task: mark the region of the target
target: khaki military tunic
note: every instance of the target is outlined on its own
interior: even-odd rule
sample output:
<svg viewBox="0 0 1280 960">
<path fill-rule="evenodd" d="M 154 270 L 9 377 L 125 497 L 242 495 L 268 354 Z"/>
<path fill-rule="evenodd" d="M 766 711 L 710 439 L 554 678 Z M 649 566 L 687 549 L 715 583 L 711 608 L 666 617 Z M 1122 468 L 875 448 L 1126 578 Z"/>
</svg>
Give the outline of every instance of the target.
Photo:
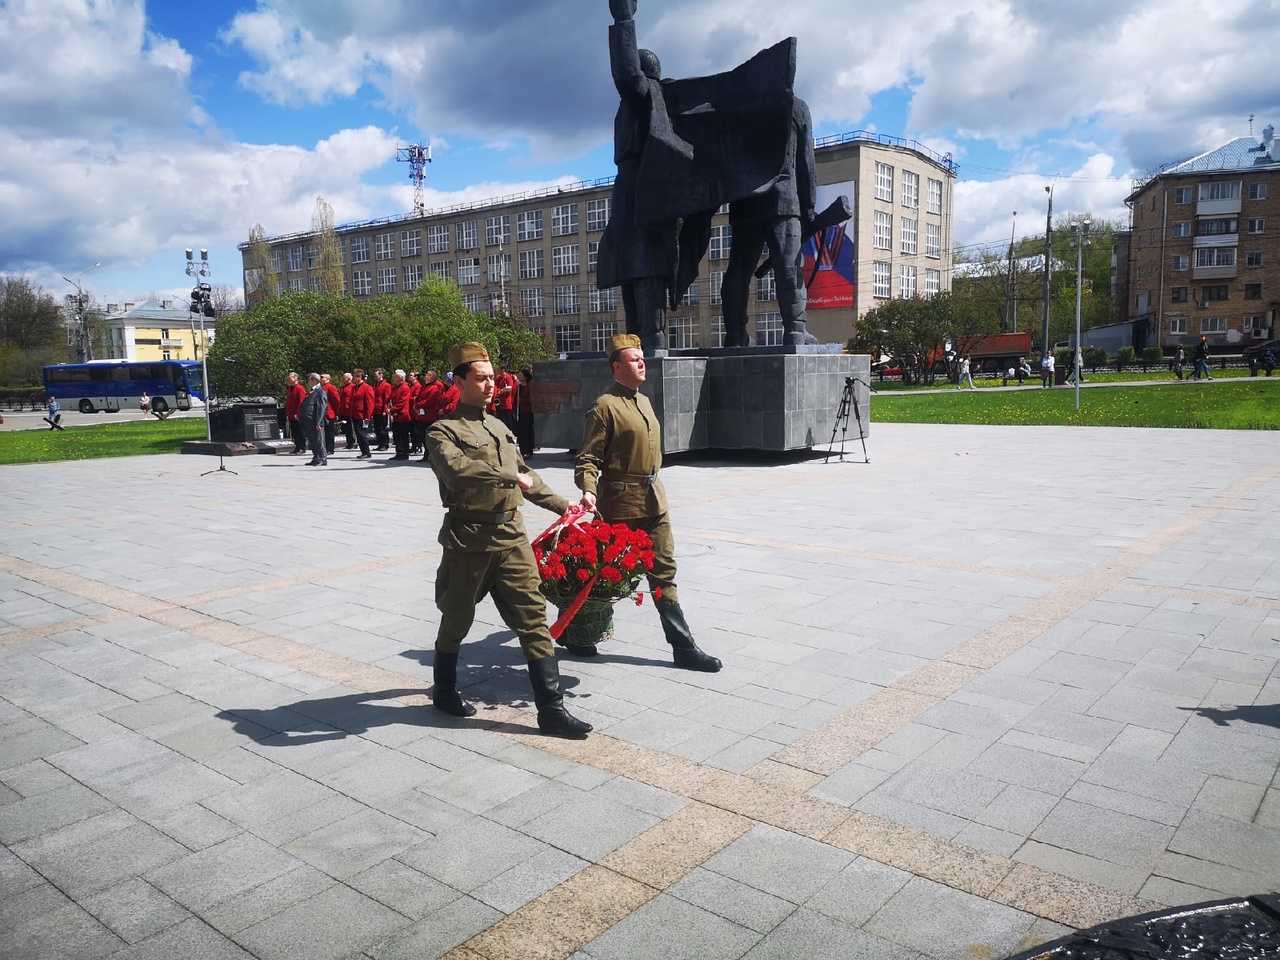
<svg viewBox="0 0 1280 960">
<path fill-rule="evenodd" d="M 446 513 L 438 538 L 445 550 L 436 576 L 435 599 L 442 616 L 435 647 L 445 652 L 456 652 L 473 624 L 476 604 L 487 594 L 491 595 L 504 622 L 516 633 L 528 661 L 554 656 L 553 642 L 547 628 L 545 600 L 538 589 L 540 580 L 519 509 L 525 499 L 556 513 L 563 513 L 570 505 L 525 465 L 509 427 L 479 408 L 459 403 L 457 409 L 434 423 L 425 435 Z M 518 472 L 532 475 L 534 487 L 525 494 L 515 483 Z"/>
<path fill-rule="evenodd" d="M 677 601 L 674 541 L 667 513 L 667 500 L 658 475 L 662 461 L 661 429 L 648 397 L 616 381 L 608 391 L 600 396 L 587 414 L 583 440 L 575 463 L 575 482 L 581 490 L 597 495 L 597 512 L 608 522 L 620 522 L 647 532 L 654 541 L 655 563 L 648 577 L 651 589 L 661 587 L 664 600 Z"/>
</svg>

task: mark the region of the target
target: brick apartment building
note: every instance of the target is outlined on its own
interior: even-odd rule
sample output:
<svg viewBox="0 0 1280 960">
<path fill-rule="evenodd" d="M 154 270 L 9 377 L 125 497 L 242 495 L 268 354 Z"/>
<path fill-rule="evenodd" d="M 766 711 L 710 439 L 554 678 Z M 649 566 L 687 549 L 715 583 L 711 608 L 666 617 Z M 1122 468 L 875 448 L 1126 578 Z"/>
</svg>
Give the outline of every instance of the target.
<svg viewBox="0 0 1280 960">
<path fill-rule="evenodd" d="M 356 297 L 413 292 L 427 274 L 454 280 L 472 312 L 490 312 L 508 304 L 523 313 L 531 327 L 550 335 L 560 352 L 599 351 L 625 324 L 617 289 L 598 291 L 593 283 L 598 243 L 610 214 L 611 178 L 410 215 L 341 226 L 338 230 L 346 291 Z M 819 209 L 836 196 L 847 193 L 855 211 L 843 237 L 853 244 L 844 252 L 849 281 L 820 308 L 811 301 L 807 328 L 822 341 L 845 342 L 854 332 L 857 318 L 884 299 L 951 290 L 954 162 L 912 141 L 858 132 L 818 140 L 815 151 L 820 188 Z M 722 345 L 724 335 L 720 290 L 731 238 L 726 208 L 714 217 L 710 246 L 696 281 L 679 308 L 668 313 L 668 348 L 710 348 Z M 319 289 L 319 254 L 314 232 L 267 238 L 277 295 Z M 754 282 L 749 329 L 759 344 L 781 344 L 782 330 L 772 273 Z M 254 272 L 249 243 L 240 244 L 245 271 L 246 300 L 251 304 L 262 281 Z"/>
<path fill-rule="evenodd" d="M 1205 335 L 1213 353 L 1237 353 L 1252 342 L 1276 337 L 1276 315 L 1280 300 L 1280 161 L 1276 158 L 1272 127 L 1267 126 L 1260 141 L 1252 137 L 1239 138 L 1206 153 L 1162 170 L 1138 185 L 1127 199 L 1131 214 L 1128 254 L 1127 313 L 1146 343 L 1171 352 L 1178 345 L 1190 346 Z"/>
</svg>

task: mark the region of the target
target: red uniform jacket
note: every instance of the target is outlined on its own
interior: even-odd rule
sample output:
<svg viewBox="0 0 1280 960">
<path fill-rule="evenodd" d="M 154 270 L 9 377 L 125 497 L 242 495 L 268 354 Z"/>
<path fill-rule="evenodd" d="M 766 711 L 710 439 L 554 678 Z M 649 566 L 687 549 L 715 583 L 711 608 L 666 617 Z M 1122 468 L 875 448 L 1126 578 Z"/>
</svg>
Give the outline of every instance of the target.
<svg viewBox="0 0 1280 960">
<path fill-rule="evenodd" d="M 344 419 L 351 417 L 350 406 L 351 400 L 355 387 L 354 382 L 350 383 L 344 383 L 340 390 L 340 399 L 339 413 Z"/>
<path fill-rule="evenodd" d="M 335 420 L 338 416 L 341 403 L 341 398 L 337 387 L 330 383 L 323 383 L 328 402 L 326 410 L 326 420 Z"/>
<path fill-rule="evenodd" d="M 457 406 L 461 391 L 456 386 L 443 381 L 438 381 L 441 388 L 435 395 L 430 413 L 433 421 L 453 411 Z"/>
<path fill-rule="evenodd" d="M 516 376 L 506 372 L 501 378 L 495 378 L 494 408 L 499 411 L 512 411 L 517 383 Z"/>
<path fill-rule="evenodd" d="M 306 389 L 300 382 L 292 385 L 288 388 L 286 399 L 286 416 L 288 420 L 295 420 L 299 419 L 302 404 L 306 397 Z"/>
<path fill-rule="evenodd" d="M 385 380 L 375 383 L 373 387 L 375 394 L 375 402 L 374 415 L 383 415 L 388 412 L 390 405 L 392 393 L 392 386 L 390 382 Z"/>
<path fill-rule="evenodd" d="M 390 409 L 394 422 L 403 423 L 411 421 L 411 408 L 412 392 L 408 383 L 404 382 L 393 385 L 390 402 Z"/>
<path fill-rule="evenodd" d="M 350 404 L 350 416 L 357 420 L 364 421 L 372 418 L 375 406 L 375 393 L 372 385 L 366 382 L 354 386 Z"/>
</svg>

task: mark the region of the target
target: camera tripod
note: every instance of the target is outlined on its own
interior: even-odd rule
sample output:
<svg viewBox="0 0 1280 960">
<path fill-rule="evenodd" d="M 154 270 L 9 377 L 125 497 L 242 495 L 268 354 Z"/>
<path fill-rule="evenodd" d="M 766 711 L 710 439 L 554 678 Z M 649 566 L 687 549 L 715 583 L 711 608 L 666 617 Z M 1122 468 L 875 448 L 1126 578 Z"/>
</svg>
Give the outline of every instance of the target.
<svg viewBox="0 0 1280 960">
<path fill-rule="evenodd" d="M 213 470 L 207 471 L 200 474 L 201 477 L 220 472 L 224 472 L 238 476 L 238 472 L 232 471 L 225 467 L 224 456 L 221 446 L 219 448 L 219 467 Z"/>
<path fill-rule="evenodd" d="M 870 384 L 855 377 L 845 377 L 845 383 L 824 462 L 829 462 L 831 455 L 831 447 L 835 446 L 836 434 L 840 432 L 840 448 L 839 459 L 842 463 L 845 455 L 844 446 L 848 430 L 851 408 L 858 427 L 858 435 L 862 445 L 865 463 L 869 463 L 869 456 L 866 449 L 865 434 L 862 427 L 860 409 L 855 386 L 860 383 L 872 392 L 876 391 Z"/>
</svg>

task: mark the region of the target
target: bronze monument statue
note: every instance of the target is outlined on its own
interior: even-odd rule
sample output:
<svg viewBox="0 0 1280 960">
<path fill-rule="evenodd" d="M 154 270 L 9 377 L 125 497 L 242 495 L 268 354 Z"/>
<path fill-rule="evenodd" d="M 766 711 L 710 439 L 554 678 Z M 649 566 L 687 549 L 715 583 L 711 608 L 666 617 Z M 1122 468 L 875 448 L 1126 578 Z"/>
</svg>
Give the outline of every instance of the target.
<svg viewBox="0 0 1280 960">
<path fill-rule="evenodd" d="M 806 330 L 805 288 L 801 272 L 801 243 L 823 223 L 848 219 L 848 201 L 843 197 L 815 219 L 816 175 L 808 105 L 794 95 L 796 40 L 791 37 L 761 52 L 731 71 L 704 77 L 663 81 L 657 55 L 637 47 L 634 17 L 639 0 L 609 0 L 614 21 L 609 35 L 611 71 L 622 101 L 615 119 L 615 160 L 617 167 L 610 220 L 600 242 L 597 270 L 598 288 L 621 287 L 628 332 L 639 335 L 646 355 L 665 349 L 665 310 L 675 307 L 694 279 L 709 242 L 712 215 L 727 202 L 733 234 L 723 289 L 727 346 L 750 346 L 746 312 L 751 275 L 756 274 L 762 248 L 767 245 L 777 281 L 778 301 L 787 345 L 817 342 Z"/>
</svg>

